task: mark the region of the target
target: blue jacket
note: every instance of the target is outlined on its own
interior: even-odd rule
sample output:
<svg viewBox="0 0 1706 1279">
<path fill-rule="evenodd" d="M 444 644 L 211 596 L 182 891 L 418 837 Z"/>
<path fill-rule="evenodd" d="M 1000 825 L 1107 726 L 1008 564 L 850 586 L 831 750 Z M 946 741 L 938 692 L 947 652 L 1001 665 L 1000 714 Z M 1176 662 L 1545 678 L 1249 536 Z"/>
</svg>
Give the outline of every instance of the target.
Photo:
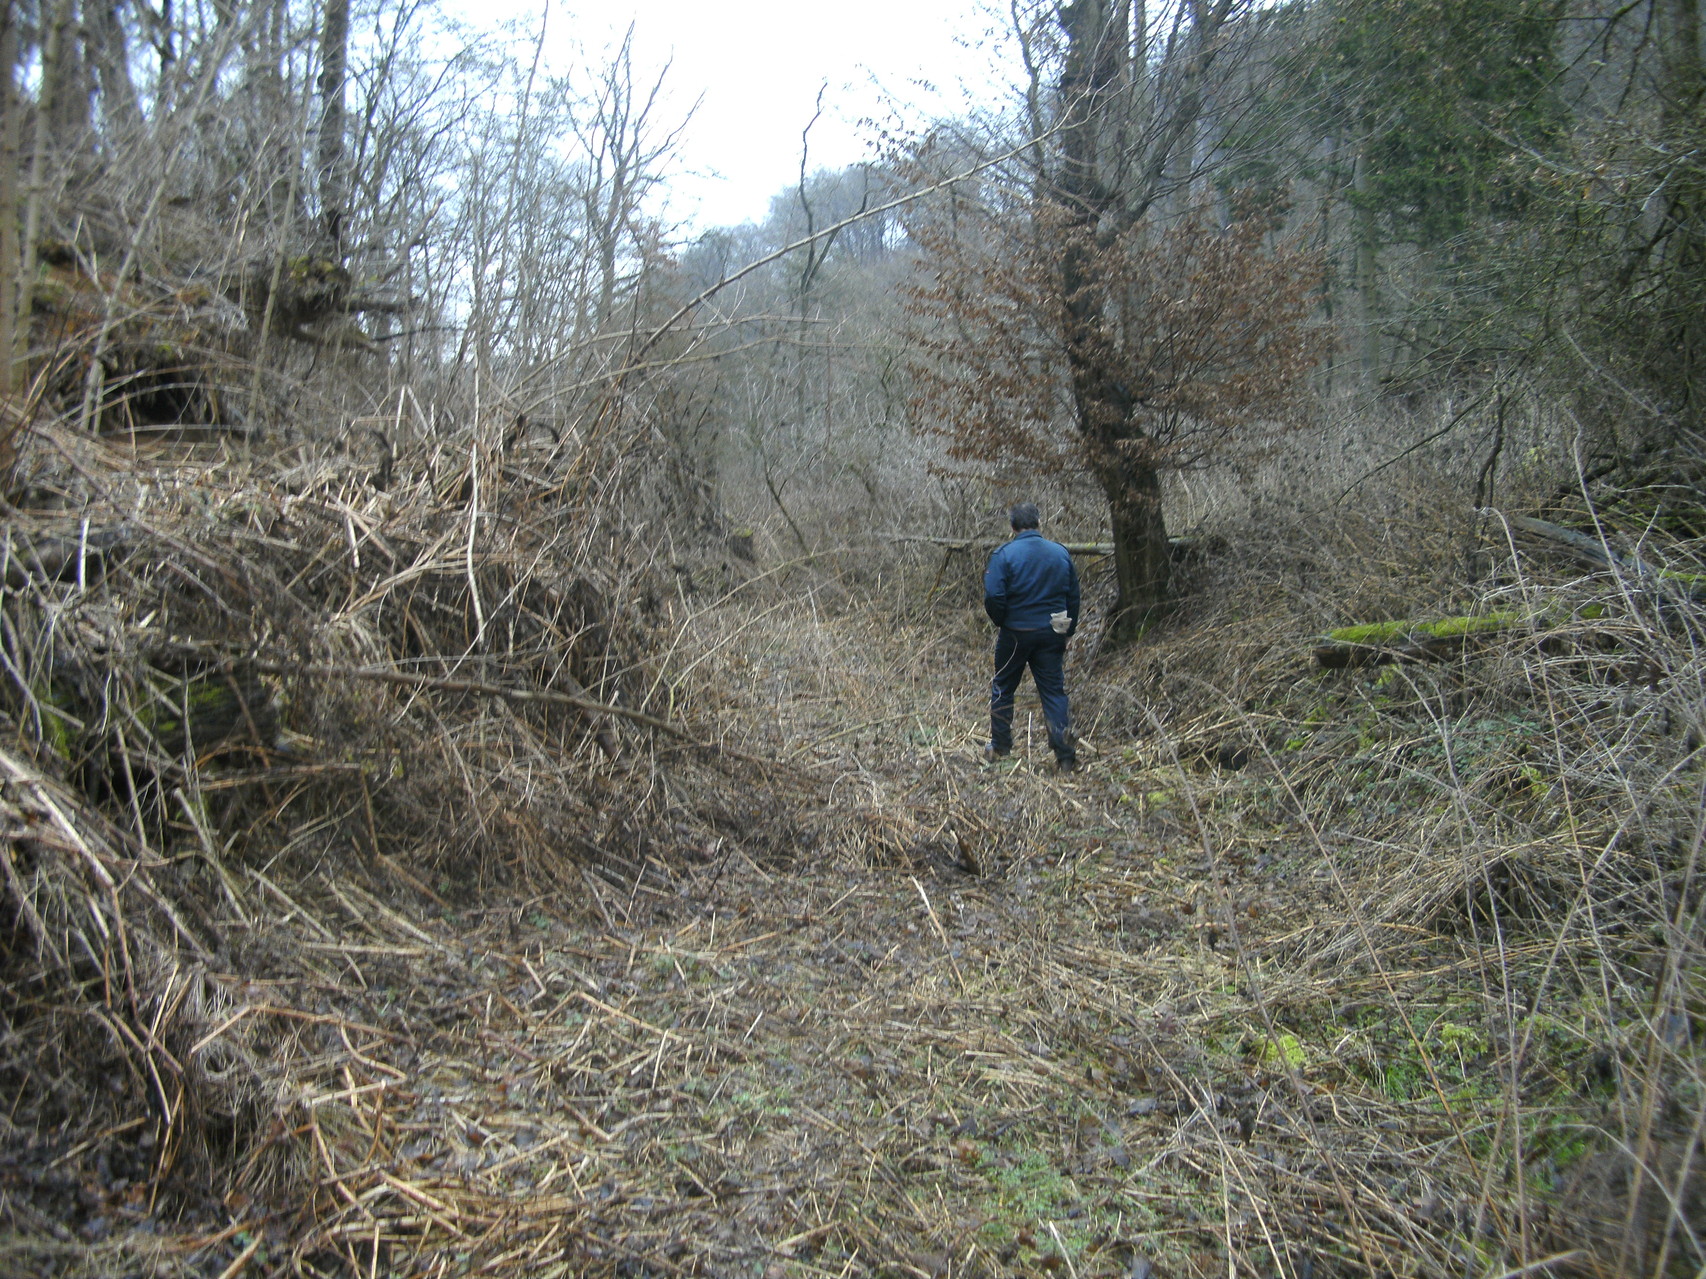
<svg viewBox="0 0 1706 1279">
<path fill-rule="evenodd" d="M 1072 627 L 1067 633 L 1076 628 L 1080 610 L 1080 586 L 1072 555 L 1061 545 L 1042 537 L 1036 529 L 1022 530 L 992 554 L 984 579 L 986 613 L 996 625 L 1019 630 L 1044 629 L 1050 627 L 1050 615 L 1063 609 L 1070 614 Z"/>
</svg>

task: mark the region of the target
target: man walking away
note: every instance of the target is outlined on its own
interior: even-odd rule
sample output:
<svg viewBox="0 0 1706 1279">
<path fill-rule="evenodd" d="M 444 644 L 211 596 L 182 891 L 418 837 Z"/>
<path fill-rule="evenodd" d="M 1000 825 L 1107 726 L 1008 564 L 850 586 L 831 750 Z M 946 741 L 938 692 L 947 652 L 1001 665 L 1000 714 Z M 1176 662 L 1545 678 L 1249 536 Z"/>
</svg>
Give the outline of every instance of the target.
<svg viewBox="0 0 1706 1279">
<path fill-rule="evenodd" d="M 986 613 L 999 628 L 994 655 L 995 673 L 991 688 L 991 739 L 983 754 L 991 762 L 1011 752 L 1014 697 L 1028 665 L 1042 702 L 1051 747 L 1061 772 L 1072 772 L 1077 765 L 1064 678 L 1066 642 L 1075 631 L 1080 611 L 1080 588 L 1075 564 L 1066 548 L 1039 535 L 1039 508 L 1028 502 L 1014 506 L 1009 514 L 1013 537 L 992 554 L 984 579 Z"/>
</svg>

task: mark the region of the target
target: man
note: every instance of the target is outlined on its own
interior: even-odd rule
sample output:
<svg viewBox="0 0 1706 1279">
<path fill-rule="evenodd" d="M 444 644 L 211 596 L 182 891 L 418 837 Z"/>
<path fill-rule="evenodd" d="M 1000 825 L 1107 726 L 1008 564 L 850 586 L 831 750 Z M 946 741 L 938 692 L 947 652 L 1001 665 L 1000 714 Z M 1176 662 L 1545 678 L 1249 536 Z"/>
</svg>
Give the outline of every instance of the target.
<svg viewBox="0 0 1706 1279">
<path fill-rule="evenodd" d="M 1066 548 L 1039 535 L 1039 509 L 1028 501 L 1011 508 L 1012 538 L 992 554 L 984 579 L 986 613 L 998 627 L 991 692 L 991 739 L 983 754 L 991 762 L 1011 752 L 1014 697 L 1028 665 L 1042 701 L 1050 744 L 1061 772 L 1069 772 L 1078 767 L 1064 679 L 1064 663 L 1067 641 L 1076 629 L 1080 610 L 1080 589 L 1075 564 Z"/>
</svg>

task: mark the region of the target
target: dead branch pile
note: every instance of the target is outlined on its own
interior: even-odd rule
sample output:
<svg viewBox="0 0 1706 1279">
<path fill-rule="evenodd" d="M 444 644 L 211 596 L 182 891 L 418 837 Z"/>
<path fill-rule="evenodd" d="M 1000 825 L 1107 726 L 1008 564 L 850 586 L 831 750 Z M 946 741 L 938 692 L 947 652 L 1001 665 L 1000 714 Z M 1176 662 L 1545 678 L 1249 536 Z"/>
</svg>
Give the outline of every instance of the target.
<svg viewBox="0 0 1706 1279">
<path fill-rule="evenodd" d="M 367 474 L 308 455 L 292 466 L 180 448 L 147 456 L 44 426 L 23 453 L 25 505 L 6 512 L 0 640 L 6 737 L 0 748 L 0 817 L 6 822 L 0 968 L 7 995 L 0 1064 L 11 1106 L 0 1148 L 0 1200 L 15 1235 L 15 1269 L 56 1270 L 71 1243 L 83 1251 L 143 1219 L 175 1218 L 201 1240 L 161 1247 L 160 1271 L 225 1238 L 233 1213 L 285 1230 L 278 1204 L 301 1210 L 286 1232 L 338 1255 L 341 1239 L 371 1234 L 378 1191 L 423 1222 L 451 1212 L 440 1193 L 389 1188 L 366 1172 L 364 1106 L 398 1069 L 385 1063 L 434 1014 L 417 970 L 483 987 L 479 961 L 410 919 L 474 907 L 491 888 L 551 911 L 624 919 L 635 896 L 663 893 L 670 868 L 762 829 L 751 855 L 777 855 L 790 842 L 771 778 L 697 720 L 695 685 L 658 658 L 667 627 L 650 552 L 563 493 L 588 480 L 570 470 L 550 484 L 508 476 L 478 434 L 395 460 L 384 489 Z"/>
</svg>

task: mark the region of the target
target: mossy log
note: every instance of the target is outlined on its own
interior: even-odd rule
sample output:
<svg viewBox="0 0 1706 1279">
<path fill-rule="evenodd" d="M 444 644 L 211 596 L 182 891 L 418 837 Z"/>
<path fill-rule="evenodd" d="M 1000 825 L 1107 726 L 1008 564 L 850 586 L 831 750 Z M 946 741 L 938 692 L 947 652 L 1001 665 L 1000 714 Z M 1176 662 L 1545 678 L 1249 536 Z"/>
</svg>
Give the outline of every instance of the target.
<svg viewBox="0 0 1706 1279">
<path fill-rule="evenodd" d="M 1439 661 L 1461 650 L 1470 637 L 1507 631 L 1527 625 L 1533 620 L 1528 614 L 1514 611 L 1501 611 L 1478 615 L 1450 617 L 1431 622 L 1400 621 L 1354 625 L 1333 630 L 1312 652 L 1318 666 L 1337 669 L 1406 661 Z"/>
<path fill-rule="evenodd" d="M 40 722 L 41 745 L 57 757 L 91 794 L 123 792 L 134 783 L 180 768 L 186 759 L 202 765 L 214 758 L 242 752 L 264 754 L 278 736 L 279 719 L 276 696 L 256 669 L 136 667 L 131 678 L 111 679 L 97 667 L 66 665 L 55 675 L 32 686 L 31 697 Z"/>
<path fill-rule="evenodd" d="M 145 735 L 147 752 L 174 759 L 187 755 L 199 759 L 239 745 L 265 749 L 276 736 L 278 721 L 276 699 L 257 671 L 247 668 L 187 668 L 173 662 L 145 667 L 130 718 Z"/>
</svg>

